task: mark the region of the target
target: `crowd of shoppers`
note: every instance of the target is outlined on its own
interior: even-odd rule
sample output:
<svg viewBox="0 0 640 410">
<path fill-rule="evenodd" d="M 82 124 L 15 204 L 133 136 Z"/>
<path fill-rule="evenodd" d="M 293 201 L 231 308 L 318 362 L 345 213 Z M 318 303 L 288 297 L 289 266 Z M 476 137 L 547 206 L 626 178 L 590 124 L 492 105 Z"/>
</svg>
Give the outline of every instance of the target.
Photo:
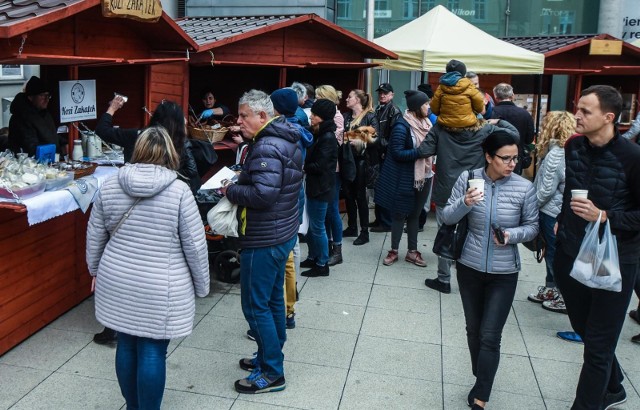
<svg viewBox="0 0 640 410">
<path fill-rule="evenodd" d="M 607 409 L 627 399 L 615 353 L 615 346 L 636 280 L 640 187 L 636 179 L 640 148 L 620 136 L 615 126 L 622 104 L 620 94 L 609 86 L 593 86 L 583 91 L 576 116 L 560 110 L 547 113 L 536 143 L 540 167 L 533 184 L 518 174 L 524 146 L 532 140 L 532 123 L 524 110 L 514 113 L 513 88 L 504 82 L 495 87 L 496 106 L 471 80 L 462 61 L 451 60 L 433 97 L 420 90 L 405 90 L 406 111 L 402 114 L 394 103 L 393 86 L 384 82 L 377 89 L 380 104 L 374 111 L 372 97 L 362 90 L 352 89 L 345 100 L 347 111 L 340 114 L 341 93 L 329 84 L 314 88 L 298 82 L 269 94 L 254 89 L 244 94 L 238 104 L 238 126 L 246 145 L 237 182 L 223 186 L 219 191 L 238 207 L 242 310 L 250 329 L 248 335 L 257 342 L 257 353 L 239 361 L 239 366 L 252 374 L 235 382 L 236 391 L 250 394 L 280 391 L 286 387 L 283 350 L 288 330 L 295 327 L 296 276 L 328 277 L 330 267 L 343 262 L 343 237 L 355 237 L 354 246 L 369 243 L 369 210 L 366 189 L 374 189 L 377 232 L 391 231 L 391 248 L 381 262 L 389 266 L 397 262 L 403 229 L 407 234 L 406 263 L 427 267 L 418 245 L 419 219 L 432 192 L 438 227 L 468 218 L 468 231 L 461 257 L 456 261 L 438 258 L 438 278 L 424 280 L 426 286 L 445 294 L 451 293 L 451 266 L 455 263 L 474 381 L 466 403 L 475 410 L 487 406 L 498 369 L 502 332 L 513 301 L 521 265 L 517 244 L 534 239 L 540 230 L 546 242 L 546 283 L 528 298 L 549 310 L 567 312 L 578 337 L 585 342 L 584 361 L 573 409 Z M 122 394 L 131 408 L 160 408 L 164 386 L 166 349 L 170 339 L 188 335 L 193 327 L 194 296 L 205 296 L 209 290 L 207 251 L 193 194 L 199 184 L 180 106 L 165 101 L 156 108 L 151 127 L 143 131 L 113 128 L 112 117 L 125 101 L 116 96 L 99 122 L 98 133 L 103 139 L 124 146 L 128 164 L 104 184 L 91 216 L 87 237 L 87 261 L 95 282 L 97 320 L 118 334 L 116 369 Z M 618 240 L 623 285 L 620 293 L 590 289 L 568 277 L 588 223 L 600 217 L 609 223 Z M 347 143 L 355 165 L 355 180 L 345 179 L 337 162 L 342 145 Z M 297 232 L 305 212 L 308 218 L 307 257 L 301 264 Z M 139 297 L 132 298 L 124 275 L 137 274 Z M 347 208 L 347 227 L 343 230 L 339 208 L 341 192 Z M 570 189 L 589 189 L 588 199 L 570 198 Z M 158 224 L 152 232 L 143 225 L 150 211 Z M 140 247 L 132 258 L 127 241 L 154 244 Z M 483 180 L 483 189 L 469 188 L 468 179 Z M 153 306 L 157 319 L 143 315 L 144 306 Z M 495 119 L 484 119 L 489 102 Z M 158 285 L 170 299 L 158 297 Z M 433 170 L 434 157 L 439 162 L 436 176 Z M 629 315 L 640 322 L 636 310 Z"/>
</svg>

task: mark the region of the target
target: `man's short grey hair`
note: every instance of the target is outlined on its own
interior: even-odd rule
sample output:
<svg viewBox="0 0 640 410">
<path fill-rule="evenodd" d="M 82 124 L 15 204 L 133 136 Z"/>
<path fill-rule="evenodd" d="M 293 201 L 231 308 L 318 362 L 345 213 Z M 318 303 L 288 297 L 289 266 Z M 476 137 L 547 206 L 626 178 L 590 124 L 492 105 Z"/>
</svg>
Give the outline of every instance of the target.
<svg viewBox="0 0 640 410">
<path fill-rule="evenodd" d="M 493 88 L 493 93 L 496 99 L 501 100 L 508 100 L 512 99 L 514 95 L 513 88 L 510 84 L 504 83 L 500 83 Z"/>
<path fill-rule="evenodd" d="M 291 86 L 292 89 L 296 92 L 298 99 L 299 104 L 303 103 L 305 98 L 307 95 L 307 90 L 303 83 L 297 82 L 293 82 Z"/>
<path fill-rule="evenodd" d="M 472 71 L 467 71 L 466 75 L 464 76 L 467 78 L 471 79 L 477 77 L 478 77 L 477 73 L 476 73 Z"/>
<path fill-rule="evenodd" d="M 273 104 L 268 94 L 262 91 L 253 89 L 244 93 L 239 101 L 239 105 L 247 105 L 251 109 L 254 114 L 258 114 L 261 112 L 265 112 L 270 118 L 275 116 Z"/>
</svg>

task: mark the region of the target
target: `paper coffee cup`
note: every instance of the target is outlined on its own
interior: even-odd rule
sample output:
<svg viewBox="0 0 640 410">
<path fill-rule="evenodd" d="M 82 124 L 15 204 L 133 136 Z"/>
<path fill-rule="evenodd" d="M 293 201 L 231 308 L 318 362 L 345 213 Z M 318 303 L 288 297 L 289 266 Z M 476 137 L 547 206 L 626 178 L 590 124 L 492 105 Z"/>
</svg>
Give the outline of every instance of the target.
<svg viewBox="0 0 640 410">
<path fill-rule="evenodd" d="M 588 195 L 588 190 L 580 189 L 572 189 L 571 192 L 572 198 L 582 198 L 587 199 Z"/>
<path fill-rule="evenodd" d="M 469 183 L 470 188 L 476 188 L 479 192 L 484 193 L 484 179 L 471 179 L 470 178 Z"/>
</svg>

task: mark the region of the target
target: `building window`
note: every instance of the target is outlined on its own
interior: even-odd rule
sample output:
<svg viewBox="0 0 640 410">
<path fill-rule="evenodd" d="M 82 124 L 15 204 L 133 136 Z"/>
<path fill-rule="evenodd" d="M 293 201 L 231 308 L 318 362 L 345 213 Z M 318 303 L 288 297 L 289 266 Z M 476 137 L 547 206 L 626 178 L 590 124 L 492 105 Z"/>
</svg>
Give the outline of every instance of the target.
<svg viewBox="0 0 640 410">
<path fill-rule="evenodd" d="M 4 80 L 19 79 L 24 79 L 23 73 L 23 69 L 22 65 L 8 65 L 2 64 L 0 67 L 0 79 Z"/>
<path fill-rule="evenodd" d="M 477 20 L 484 20 L 485 18 L 485 0 L 474 0 L 474 18 Z"/>
<path fill-rule="evenodd" d="M 460 8 L 460 1 L 458 0 L 448 0 L 447 3 L 447 7 L 450 11 L 454 12 L 456 10 Z"/>
<path fill-rule="evenodd" d="M 350 19 L 352 15 L 352 1 L 350 0 L 338 0 L 337 3 L 337 18 L 339 18 Z"/>
<path fill-rule="evenodd" d="M 436 1 L 434 0 L 423 0 L 422 3 L 422 9 L 421 11 L 423 14 L 429 11 L 435 7 L 436 5 Z"/>
<path fill-rule="evenodd" d="M 419 15 L 419 7 L 418 0 L 403 0 L 403 18 L 406 19 L 413 19 L 418 17 Z"/>
</svg>

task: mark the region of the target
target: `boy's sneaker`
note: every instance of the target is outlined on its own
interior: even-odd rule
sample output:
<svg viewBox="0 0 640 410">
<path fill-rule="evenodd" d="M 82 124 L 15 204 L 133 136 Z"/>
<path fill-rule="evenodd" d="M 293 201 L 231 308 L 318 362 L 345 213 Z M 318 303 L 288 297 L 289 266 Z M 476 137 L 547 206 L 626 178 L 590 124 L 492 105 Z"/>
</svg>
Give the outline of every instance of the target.
<svg viewBox="0 0 640 410">
<path fill-rule="evenodd" d="M 235 388 L 238 393 L 247 394 L 255 394 L 280 391 L 285 389 L 286 387 L 285 377 L 283 376 L 275 380 L 271 380 L 258 369 L 255 369 L 249 377 L 235 381 Z"/>
<path fill-rule="evenodd" d="M 621 390 L 617 393 L 613 393 L 607 392 L 605 395 L 603 403 L 603 410 L 607 410 L 612 409 L 616 407 L 621 404 L 625 403 L 627 400 L 627 396 L 624 387 L 621 386 Z"/>
<path fill-rule="evenodd" d="M 558 293 L 556 289 L 551 287 L 540 286 L 537 293 L 529 294 L 527 300 L 537 303 L 542 303 L 546 301 L 550 301 L 554 300 L 558 298 Z"/>
<path fill-rule="evenodd" d="M 554 312 L 560 313 L 567 314 L 566 306 L 562 297 L 559 297 L 558 299 L 550 301 L 546 301 L 542 303 L 542 305 L 543 309 Z"/>
<path fill-rule="evenodd" d="M 286 316 L 286 329 L 294 329 L 296 325 L 295 318 L 295 313 L 292 313 Z"/>
<path fill-rule="evenodd" d="M 572 331 L 561 331 L 556 333 L 557 337 L 561 339 L 562 340 L 574 343 L 578 343 L 582 344 L 583 342 L 580 336 L 576 333 Z"/>
<path fill-rule="evenodd" d="M 256 334 L 254 330 L 249 329 L 246 333 L 248 339 L 255 341 L 256 339 Z"/>
<path fill-rule="evenodd" d="M 239 364 L 240 368 L 246 371 L 253 371 L 257 368 L 259 367 L 257 361 L 257 353 L 254 353 L 252 357 L 244 358 L 239 361 Z"/>
</svg>

